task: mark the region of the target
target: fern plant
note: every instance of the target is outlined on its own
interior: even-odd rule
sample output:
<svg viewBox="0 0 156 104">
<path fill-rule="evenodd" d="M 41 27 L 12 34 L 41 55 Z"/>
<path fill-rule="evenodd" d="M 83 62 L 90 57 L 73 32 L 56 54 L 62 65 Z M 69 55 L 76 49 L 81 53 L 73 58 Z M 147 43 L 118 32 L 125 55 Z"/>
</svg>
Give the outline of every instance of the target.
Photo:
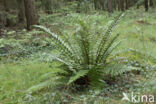
<svg viewBox="0 0 156 104">
<path fill-rule="evenodd" d="M 53 57 L 58 61 L 62 63 L 63 63 L 62 71 L 58 72 L 57 74 L 67 81 L 67 85 L 73 84 L 86 85 L 95 85 L 99 82 L 100 84 L 102 78 L 106 75 L 108 75 L 115 76 L 120 74 L 131 68 L 129 68 L 124 65 L 112 61 L 108 61 L 108 59 L 112 52 L 121 42 L 122 41 L 116 42 L 114 41 L 120 36 L 118 35 L 111 37 L 112 32 L 114 28 L 117 24 L 120 19 L 124 16 L 124 13 L 122 13 L 117 16 L 108 28 L 106 32 L 103 34 L 93 34 L 89 26 L 91 25 L 86 21 L 79 20 L 79 26 L 74 34 L 72 34 L 65 36 L 67 38 L 62 38 L 58 35 L 55 34 L 45 27 L 41 26 L 34 26 L 42 30 L 51 35 L 51 36 L 57 45 L 59 50 L 60 50 L 60 54 L 58 57 L 54 56 Z"/>
</svg>

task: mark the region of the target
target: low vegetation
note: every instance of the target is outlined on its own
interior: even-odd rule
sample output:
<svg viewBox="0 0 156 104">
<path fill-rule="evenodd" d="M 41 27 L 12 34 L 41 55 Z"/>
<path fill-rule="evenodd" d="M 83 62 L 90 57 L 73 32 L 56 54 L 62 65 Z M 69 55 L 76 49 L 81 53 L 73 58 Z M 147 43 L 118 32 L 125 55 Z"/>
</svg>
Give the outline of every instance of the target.
<svg viewBox="0 0 156 104">
<path fill-rule="evenodd" d="M 141 5 L 143 0 L 138 1 L 134 6 L 138 5 L 141 9 L 136 9 L 132 6 L 127 11 L 115 11 L 113 14 L 111 10 L 105 11 L 105 10 L 100 3 L 99 9 L 93 10 L 91 1 L 85 1 L 79 9 L 75 4 L 79 3 L 78 1 L 68 2 L 69 7 L 62 3 L 54 0 L 53 9 L 51 12 L 48 7 L 38 11 L 39 13 L 38 24 L 31 26 L 27 26 L 27 28 L 20 27 L 21 23 L 14 27 L 4 27 L 0 29 L 0 104 L 130 104 L 134 103 L 133 101 L 121 100 L 126 93 L 129 97 L 133 93 L 138 96 L 149 95 L 156 97 L 156 38 L 155 34 L 156 32 L 155 28 L 156 22 L 155 8 L 148 8 L 148 12 L 143 12 L 144 10 Z M 43 2 L 42 7 L 47 5 L 45 1 L 40 2 L 39 1 L 35 4 L 40 8 L 42 2 Z M 138 102 L 138 104 L 143 104 L 147 103 L 143 98 L 143 101 Z M 15 21 L 17 17 L 13 16 Z M 59 9 L 62 5 L 63 7 Z M 86 6 L 90 8 L 85 8 Z"/>
</svg>

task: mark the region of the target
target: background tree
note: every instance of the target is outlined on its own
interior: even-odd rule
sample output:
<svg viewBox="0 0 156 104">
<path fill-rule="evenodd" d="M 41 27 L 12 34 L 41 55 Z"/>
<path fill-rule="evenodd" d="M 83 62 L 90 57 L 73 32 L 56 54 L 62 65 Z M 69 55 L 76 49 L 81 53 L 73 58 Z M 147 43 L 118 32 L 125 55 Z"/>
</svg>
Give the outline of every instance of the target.
<svg viewBox="0 0 156 104">
<path fill-rule="evenodd" d="M 113 6 L 112 2 L 113 4 L 112 0 L 108 0 L 108 10 L 110 17 L 113 12 Z"/>
<path fill-rule="evenodd" d="M 94 7 L 96 11 L 98 8 L 98 4 L 97 0 L 94 0 Z"/>
<path fill-rule="evenodd" d="M 52 0 L 41 0 L 41 2 L 45 11 L 47 14 L 51 14 L 52 12 Z"/>
<path fill-rule="evenodd" d="M 76 0 L 77 2 L 77 8 L 76 12 L 79 13 L 80 13 L 80 8 L 82 0 Z"/>
<path fill-rule="evenodd" d="M 153 0 L 150 0 L 149 6 L 150 5 L 152 8 L 153 6 Z"/>
<path fill-rule="evenodd" d="M 7 3 L 7 1 L 5 0 L 3 0 L 3 3 L 5 11 L 8 12 L 9 10 Z"/>
<path fill-rule="evenodd" d="M 125 9 L 124 4 L 124 0 L 120 0 L 120 10 L 124 11 Z"/>
<path fill-rule="evenodd" d="M 148 11 L 149 7 L 148 4 L 148 0 L 145 0 L 144 3 L 145 7 L 145 11 Z"/>
<path fill-rule="evenodd" d="M 25 9 L 25 13 L 27 24 L 27 29 L 30 30 L 31 29 L 31 25 L 37 24 L 38 20 L 38 16 L 37 11 L 35 5 L 35 1 L 33 0 L 24 0 Z"/>
<path fill-rule="evenodd" d="M 59 12 L 68 12 L 69 8 L 71 8 L 70 10 L 78 13 L 82 12 L 86 12 L 91 11 L 94 9 L 98 11 L 99 10 L 108 11 L 110 16 L 112 12 L 117 10 L 118 7 L 118 10 L 122 10 L 123 11 L 129 9 L 130 7 L 137 6 L 138 9 L 140 6 L 144 6 L 145 7 L 145 11 L 148 11 L 149 7 L 154 7 L 155 3 L 156 5 L 156 0 L 0 0 L 1 11 L 3 11 L 0 16 L 3 26 L 10 27 L 15 25 L 18 23 L 25 23 L 25 19 L 27 24 L 27 29 L 30 29 L 30 26 L 37 23 L 38 18 L 37 13 L 35 6 L 35 4 L 38 8 L 36 9 L 42 9 L 45 13 L 49 14 Z M 11 21 L 15 22 L 14 25 L 10 25 Z M 9 17 L 19 17 L 15 19 L 14 20 Z M 24 27 L 23 25 L 22 27 Z"/>
<path fill-rule="evenodd" d="M 126 10 L 129 9 L 129 0 L 125 0 L 126 8 L 125 6 Z"/>
<path fill-rule="evenodd" d="M 18 22 L 20 23 L 24 23 L 25 17 L 25 12 L 24 5 L 24 1 L 22 0 L 17 0 L 18 6 Z"/>
</svg>

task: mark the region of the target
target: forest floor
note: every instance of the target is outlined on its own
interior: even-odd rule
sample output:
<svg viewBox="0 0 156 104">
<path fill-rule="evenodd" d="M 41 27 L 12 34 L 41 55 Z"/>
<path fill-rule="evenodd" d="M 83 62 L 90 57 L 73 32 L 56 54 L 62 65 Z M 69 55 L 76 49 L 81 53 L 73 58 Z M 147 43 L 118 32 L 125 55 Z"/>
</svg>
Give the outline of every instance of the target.
<svg viewBox="0 0 156 104">
<path fill-rule="evenodd" d="M 141 9 L 139 10 L 131 11 L 127 11 L 126 15 L 120 22 L 117 27 L 113 32 L 113 34 L 121 34 L 118 40 L 125 39 L 122 43 L 113 53 L 123 58 L 127 58 L 133 60 L 131 63 L 135 64 L 139 68 L 143 68 L 140 73 L 136 72 L 130 73 L 121 77 L 117 78 L 115 82 L 109 86 L 107 86 L 101 90 L 95 90 L 95 91 L 86 89 L 85 91 L 73 92 L 68 89 L 62 89 L 53 88 L 53 86 L 56 82 L 53 80 L 57 79 L 57 76 L 51 76 L 50 80 L 46 81 L 50 77 L 49 73 L 51 74 L 59 69 L 60 64 L 54 61 L 50 54 L 54 53 L 57 54 L 57 51 L 55 50 L 55 46 L 50 40 L 49 36 L 38 30 L 34 29 L 28 32 L 25 29 L 21 30 L 7 29 L 7 28 L 3 30 L 3 38 L 0 38 L 0 100 L 0 104 L 58 104 L 62 103 L 69 104 L 120 104 L 132 104 L 132 102 L 122 101 L 123 93 L 131 94 L 133 91 L 137 96 L 146 95 L 152 95 L 156 97 L 156 27 L 156 10 L 150 10 L 149 12 L 145 12 Z M 77 22 L 78 18 L 90 18 L 90 20 L 100 24 L 96 25 L 105 29 L 109 25 L 114 16 L 115 16 L 119 13 L 114 13 L 112 18 L 108 17 L 109 16 L 104 14 L 106 13 L 82 14 L 71 13 L 63 16 L 61 16 L 58 14 L 49 15 L 41 14 L 40 19 L 40 24 L 45 25 L 49 28 L 54 32 L 63 36 L 63 34 L 75 31 L 75 26 Z"/>
</svg>

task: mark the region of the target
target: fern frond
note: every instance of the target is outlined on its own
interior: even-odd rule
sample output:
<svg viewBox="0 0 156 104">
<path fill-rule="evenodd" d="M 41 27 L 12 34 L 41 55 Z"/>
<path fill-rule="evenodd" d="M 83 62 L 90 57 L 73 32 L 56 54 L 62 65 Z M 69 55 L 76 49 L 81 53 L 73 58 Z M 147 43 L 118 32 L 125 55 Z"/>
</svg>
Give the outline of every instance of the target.
<svg viewBox="0 0 156 104">
<path fill-rule="evenodd" d="M 90 65 L 89 64 L 89 59 L 90 61 L 89 57 L 90 51 L 90 47 L 89 36 L 90 36 L 89 32 L 89 28 L 87 24 L 85 23 L 83 23 L 85 22 L 81 20 L 79 21 L 80 27 L 78 31 L 75 35 L 77 35 L 77 40 L 75 40 L 79 42 L 77 42 L 81 51 L 82 55 L 83 56 L 81 56 L 84 61 L 82 64 Z"/>
<path fill-rule="evenodd" d="M 120 45 L 123 40 L 120 41 L 115 43 L 114 44 L 114 45 L 107 50 L 105 54 L 102 58 L 102 62 L 105 63 L 106 63 L 107 58 L 108 58 L 113 51 L 115 49 Z"/>
<path fill-rule="evenodd" d="M 100 88 L 104 86 L 104 83 L 101 82 L 102 78 L 103 78 L 104 74 L 100 72 L 100 70 L 94 70 L 96 69 L 97 69 L 97 67 L 94 69 L 94 68 L 90 70 L 88 74 L 90 81 L 90 85 L 93 89 Z M 103 67 L 102 66 L 102 68 L 103 68 Z"/>
<path fill-rule="evenodd" d="M 77 47 L 76 46 L 75 40 L 73 38 L 75 37 L 75 33 L 74 35 L 72 34 L 70 35 L 66 34 L 67 37 L 65 37 L 66 41 L 71 48 L 71 49 L 76 56 L 74 57 L 77 57 L 77 63 L 81 64 L 82 62 L 80 55 L 81 56 L 80 54 L 82 53 L 79 52 Z"/>
<path fill-rule="evenodd" d="M 33 93 L 39 91 L 52 85 L 52 81 L 50 80 L 43 82 L 37 85 L 35 85 L 31 87 L 26 91 L 27 93 L 32 92 Z"/>
<path fill-rule="evenodd" d="M 113 64 L 109 64 L 104 67 L 104 70 L 102 70 L 103 72 L 103 74 L 110 74 L 112 76 L 116 76 L 124 73 L 125 72 L 131 71 L 134 70 L 140 70 L 140 69 L 135 67 L 129 66 L 119 63 L 111 63 Z"/>
<path fill-rule="evenodd" d="M 103 48 L 101 54 L 103 54 L 98 57 L 100 57 L 98 61 L 100 64 L 101 62 L 101 60 L 105 57 L 106 59 L 107 57 L 106 58 L 105 56 L 107 52 L 112 46 L 115 41 L 119 36 L 119 34 L 118 34 L 111 40 L 110 41 L 108 44 L 109 45 L 107 45 Z M 114 47 L 114 50 L 116 47 L 118 46 Z M 112 49 L 112 51 L 113 51 L 113 50 Z"/>
<path fill-rule="evenodd" d="M 72 65 L 74 64 L 69 61 L 66 61 L 56 56 L 52 55 L 50 56 L 52 57 L 56 60 L 68 66 L 69 70 L 73 72 L 74 73 L 76 73 L 76 70 L 72 68 L 75 67 Z"/>
<path fill-rule="evenodd" d="M 62 46 L 61 50 L 62 48 L 64 53 L 65 51 L 65 55 L 69 56 L 70 58 L 75 59 L 76 62 L 77 58 L 76 60 L 74 56 L 75 56 L 75 55 L 71 48 L 64 40 L 54 33 L 53 34 L 50 30 L 43 26 L 36 25 L 33 27 L 36 27 L 51 35 L 55 40 L 57 43 L 58 41 L 58 45 L 59 43 L 61 48 Z"/>
<path fill-rule="evenodd" d="M 68 85 L 74 82 L 84 76 L 88 74 L 87 73 L 90 71 L 88 70 L 81 70 L 74 75 L 75 76 L 70 77 L 68 84 L 67 82 Z"/>
<path fill-rule="evenodd" d="M 96 56 L 97 56 L 96 60 L 96 64 L 97 63 L 99 59 L 103 48 L 109 39 L 109 38 L 111 34 L 111 33 L 119 21 L 124 15 L 124 13 L 122 13 L 118 16 L 117 16 L 110 26 L 108 28 L 106 32 L 101 40 L 100 45 L 99 43 L 98 50 Z"/>
</svg>

